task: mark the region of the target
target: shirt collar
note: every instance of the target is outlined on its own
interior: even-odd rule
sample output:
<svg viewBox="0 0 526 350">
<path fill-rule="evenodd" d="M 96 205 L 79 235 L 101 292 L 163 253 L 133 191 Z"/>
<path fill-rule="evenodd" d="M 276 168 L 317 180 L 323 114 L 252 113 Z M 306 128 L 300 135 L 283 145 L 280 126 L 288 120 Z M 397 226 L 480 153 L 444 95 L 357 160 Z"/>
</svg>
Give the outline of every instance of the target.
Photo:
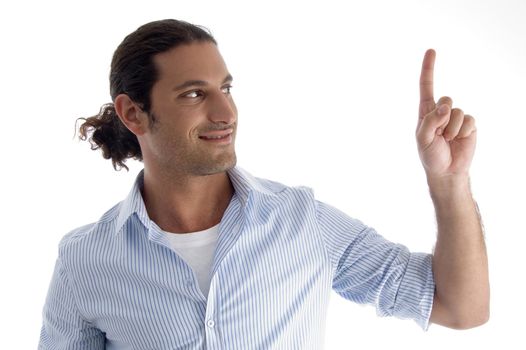
<svg viewBox="0 0 526 350">
<path fill-rule="evenodd" d="M 275 193 L 271 189 L 265 186 L 264 185 L 262 180 L 255 177 L 250 174 L 245 170 L 237 166 L 227 172 L 235 190 L 236 194 L 244 207 L 251 197 L 254 192 L 270 195 Z"/>
<path fill-rule="evenodd" d="M 144 180 L 144 170 L 141 170 L 137 176 L 133 186 L 128 195 L 121 203 L 116 223 L 116 228 L 115 232 L 118 233 L 121 231 L 124 225 L 127 221 L 133 214 L 137 214 L 138 218 L 147 229 L 150 225 L 150 220 L 148 215 L 146 209 L 141 192 L 143 186 Z"/>
<path fill-rule="evenodd" d="M 147 213 L 141 192 L 144 181 L 144 170 L 141 170 L 137 176 L 133 186 L 128 195 L 121 203 L 116 223 L 116 233 L 120 232 L 127 221 L 132 215 L 136 214 L 141 222 L 146 228 L 150 228 L 151 221 Z M 274 194 L 272 190 L 264 185 L 260 179 L 254 177 L 242 168 L 236 166 L 227 172 L 234 188 L 235 192 L 243 207 L 245 207 L 253 192 L 257 192 L 263 194 Z"/>
</svg>

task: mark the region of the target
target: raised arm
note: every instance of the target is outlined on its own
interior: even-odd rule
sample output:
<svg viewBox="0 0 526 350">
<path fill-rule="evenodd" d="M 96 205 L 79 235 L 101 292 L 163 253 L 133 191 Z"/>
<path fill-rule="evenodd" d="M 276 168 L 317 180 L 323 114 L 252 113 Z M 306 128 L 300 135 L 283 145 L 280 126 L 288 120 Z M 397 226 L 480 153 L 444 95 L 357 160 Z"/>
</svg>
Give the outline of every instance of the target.
<svg viewBox="0 0 526 350">
<path fill-rule="evenodd" d="M 433 73 L 436 54 L 434 50 L 427 50 L 423 61 L 420 82 L 420 104 L 416 135 L 419 154 L 426 174 L 430 192 L 435 208 L 438 227 L 438 234 L 433 259 L 433 270 L 436 287 L 431 322 L 457 329 L 473 328 L 484 323 L 489 319 L 489 285 L 487 257 L 480 216 L 470 189 L 469 170 L 475 149 L 476 141 L 475 119 L 458 108 L 453 108 L 452 98 L 442 96 L 436 103 L 433 94 Z"/>
</svg>

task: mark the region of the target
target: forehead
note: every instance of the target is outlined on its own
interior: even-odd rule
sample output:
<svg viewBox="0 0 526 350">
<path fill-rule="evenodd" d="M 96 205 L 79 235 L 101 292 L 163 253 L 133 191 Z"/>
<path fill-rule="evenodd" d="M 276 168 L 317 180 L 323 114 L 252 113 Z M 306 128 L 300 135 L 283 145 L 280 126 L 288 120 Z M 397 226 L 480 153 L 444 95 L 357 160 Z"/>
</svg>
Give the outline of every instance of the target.
<svg viewBox="0 0 526 350">
<path fill-rule="evenodd" d="M 154 61 L 159 73 L 159 81 L 164 80 L 169 80 L 173 83 L 190 79 L 213 80 L 219 76 L 222 80 L 228 72 L 226 65 L 216 45 L 210 42 L 200 42 L 182 45 L 163 53 L 159 54 L 154 57 Z"/>
</svg>

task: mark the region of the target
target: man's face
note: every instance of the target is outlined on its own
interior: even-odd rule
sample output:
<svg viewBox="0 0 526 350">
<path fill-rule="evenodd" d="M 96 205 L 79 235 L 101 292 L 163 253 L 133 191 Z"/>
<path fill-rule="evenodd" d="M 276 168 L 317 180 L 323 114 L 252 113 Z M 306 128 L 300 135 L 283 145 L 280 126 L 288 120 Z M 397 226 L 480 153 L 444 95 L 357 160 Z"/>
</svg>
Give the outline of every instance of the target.
<svg viewBox="0 0 526 350">
<path fill-rule="evenodd" d="M 154 164 L 163 171 L 182 173 L 188 175 L 210 175 L 230 169 L 236 164 L 236 158 L 234 145 L 237 125 L 237 109 L 230 93 L 232 79 L 215 43 L 204 42 L 180 46 L 153 58 L 159 73 L 158 81 L 153 85 L 151 93 L 151 112 L 157 121 L 150 130 L 139 138 L 145 163 Z"/>
</svg>

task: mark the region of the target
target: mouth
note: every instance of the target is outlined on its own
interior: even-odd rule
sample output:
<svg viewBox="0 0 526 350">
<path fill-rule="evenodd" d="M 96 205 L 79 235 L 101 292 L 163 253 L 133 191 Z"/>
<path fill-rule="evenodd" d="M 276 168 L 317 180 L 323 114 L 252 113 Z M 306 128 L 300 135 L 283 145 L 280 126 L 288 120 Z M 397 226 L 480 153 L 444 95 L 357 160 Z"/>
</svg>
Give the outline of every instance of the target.
<svg viewBox="0 0 526 350">
<path fill-rule="evenodd" d="M 228 144 L 232 142 L 232 139 L 233 129 L 227 129 L 225 130 L 213 131 L 205 133 L 199 135 L 199 139 L 200 139 L 207 142 L 218 143 L 223 143 Z"/>
</svg>

